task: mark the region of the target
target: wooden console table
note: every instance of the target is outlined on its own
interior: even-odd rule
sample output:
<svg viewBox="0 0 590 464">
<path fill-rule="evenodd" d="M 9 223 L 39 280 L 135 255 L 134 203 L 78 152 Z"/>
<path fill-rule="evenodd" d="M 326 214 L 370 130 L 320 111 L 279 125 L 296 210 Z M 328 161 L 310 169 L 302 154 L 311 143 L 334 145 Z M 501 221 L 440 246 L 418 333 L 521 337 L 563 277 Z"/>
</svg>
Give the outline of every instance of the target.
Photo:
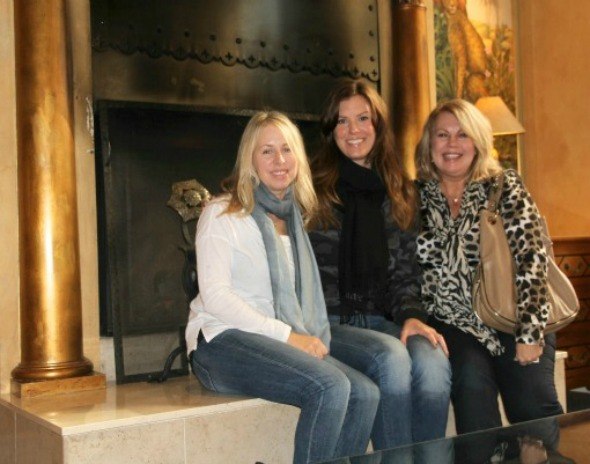
<svg viewBox="0 0 590 464">
<path fill-rule="evenodd" d="M 576 290 L 581 306 L 580 313 L 574 322 L 557 333 L 557 348 L 568 352 L 566 363 L 566 380 L 567 390 L 582 387 L 590 387 L 590 316 L 589 312 L 590 304 L 590 237 L 554 239 L 554 248 L 557 264 L 568 275 Z"/>
</svg>

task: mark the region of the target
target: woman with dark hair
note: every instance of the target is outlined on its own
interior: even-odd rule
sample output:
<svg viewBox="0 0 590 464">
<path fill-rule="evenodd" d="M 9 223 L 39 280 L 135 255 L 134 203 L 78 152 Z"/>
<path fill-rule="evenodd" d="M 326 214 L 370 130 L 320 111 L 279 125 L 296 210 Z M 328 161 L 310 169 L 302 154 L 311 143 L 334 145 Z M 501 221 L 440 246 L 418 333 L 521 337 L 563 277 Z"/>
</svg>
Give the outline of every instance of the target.
<svg viewBox="0 0 590 464">
<path fill-rule="evenodd" d="M 361 80 L 344 80 L 330 93 L 321 118 L 322 146 L 312 165 L 312 173 L 319 204 L 310 235 L 320 270 L 332 331 L 331 355 L 362 371 L 379 385 L 382 395 L 372 435 L 374 448 L 382 449 L 412 442 L 439 438 L 445 436 L 450 392 L 450 370 L 444 338 L 425 323 L 428 317 L 420 302 L 421 273 L 415 257 L 416 245 L 417 205 L 415 188 L 405 169 L 401 155 L 394 147 L 394 139 L 385 103 L 371 84 Z M 378 337 L 389 349 L 389 356 L 381 359 L 377 369 L 363 370 L 367 353 L 364 347 L 351 341 L 348 332 L 363 327 L 368 337 Z"/>
</svg>

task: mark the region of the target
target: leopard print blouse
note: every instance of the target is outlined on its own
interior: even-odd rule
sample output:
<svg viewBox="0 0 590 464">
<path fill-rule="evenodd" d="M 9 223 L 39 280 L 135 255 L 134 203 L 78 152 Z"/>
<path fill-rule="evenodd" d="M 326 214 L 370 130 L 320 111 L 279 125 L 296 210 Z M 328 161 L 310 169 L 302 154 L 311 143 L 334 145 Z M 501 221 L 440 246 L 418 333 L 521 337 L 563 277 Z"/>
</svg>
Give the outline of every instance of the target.
<svg viewBox="0 0 590 464">
<path fill-rule="evenodd" d="M 417 239 L 418 260 L 423 270 L 422 296 L 425 309 L 437 319 L 472 335 L 494 355 L 499 355 L 504 351 L 495 330 L 483 324 L 473 313 L 471 303 L 472 280 L 479 262 L 479 211 L 486 207 L 488 194 L 492 184 L 490 179 L 477 182 L 471 182 L 464 191 L 459 215 L 453 219 L 438 182 L 433 180 L 418 183 L 421 201 L 422 230 Z M 543 330 L 550 310 L 546 286 L 547 266 L 547 257 L 541 237 L 540 213 L 518 174 L 513 170 L 506 170 L 500 210 L 510 247 L 515 258 L 519 324 L 515 333 L 515 342 L 529 344 L 543 344 Z"/>
</svg>

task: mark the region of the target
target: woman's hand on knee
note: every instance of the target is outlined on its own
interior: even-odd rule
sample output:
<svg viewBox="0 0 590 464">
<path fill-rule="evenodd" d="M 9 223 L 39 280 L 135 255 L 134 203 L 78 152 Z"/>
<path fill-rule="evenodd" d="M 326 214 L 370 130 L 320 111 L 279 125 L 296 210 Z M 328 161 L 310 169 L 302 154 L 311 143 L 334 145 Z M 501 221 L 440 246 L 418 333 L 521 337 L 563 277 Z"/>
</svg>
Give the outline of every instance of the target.
<svg viewBox="0 0 590 464">
<path fill-rule="evenodd" d="M 400 339 L 402 343 L 406 344 L 408 337 L 416 335 L 424 336 L 434 347 L 440 347 L 448 358 L 449 354 L 448 349 L 443 335 L 439 333 L 432 327 L 415 318 L 408 318 L 404 323 L 401 334 Z"/>
<path fill-rule="evenodd" d="M 299 334 L 292 331 L 287 339 L 287 343 L 292 346 L 305 352 L 310 355 L 319 359 L 323 359 L 328 353 L 328 351 L 326 347 L 320 339 L 314 336 Z"/>
</svg>

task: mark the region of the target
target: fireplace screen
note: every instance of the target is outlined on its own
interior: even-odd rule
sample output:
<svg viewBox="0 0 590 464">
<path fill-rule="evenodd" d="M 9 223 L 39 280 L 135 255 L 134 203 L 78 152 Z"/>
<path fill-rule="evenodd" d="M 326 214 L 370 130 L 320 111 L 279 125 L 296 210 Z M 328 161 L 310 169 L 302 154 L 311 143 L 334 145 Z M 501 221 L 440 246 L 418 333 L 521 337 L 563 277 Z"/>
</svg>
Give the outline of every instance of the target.
<svg viewBox="0 0 590 464">
<path fill-rule="evenodd" d="M 218 193 L 220 180 L 231 172 L 239 139 L 249 117 L 247 113 L 216 112 L 205 109 L 108 101 L 100 101 L 97 105 L 97 182 L 99 238 L 101 315 L 101 331 L 103 335 L 113 335 L 117 383 L 145 380 L 161 370 L 170 352 L 181 344 L 191 293 L 186 287 L 186 271 L 193 245 L 196 220 L 185 222 L 178 212 L 168 206 L 174 184 L 195 179 L 213 194 Z M 317 122 L 298 120 L 309 151 L 313 150 L 318 131 Z M 173 366 L 172 375 L 188 373 L 185 357 L 180 357 Z"/>
</svg>

